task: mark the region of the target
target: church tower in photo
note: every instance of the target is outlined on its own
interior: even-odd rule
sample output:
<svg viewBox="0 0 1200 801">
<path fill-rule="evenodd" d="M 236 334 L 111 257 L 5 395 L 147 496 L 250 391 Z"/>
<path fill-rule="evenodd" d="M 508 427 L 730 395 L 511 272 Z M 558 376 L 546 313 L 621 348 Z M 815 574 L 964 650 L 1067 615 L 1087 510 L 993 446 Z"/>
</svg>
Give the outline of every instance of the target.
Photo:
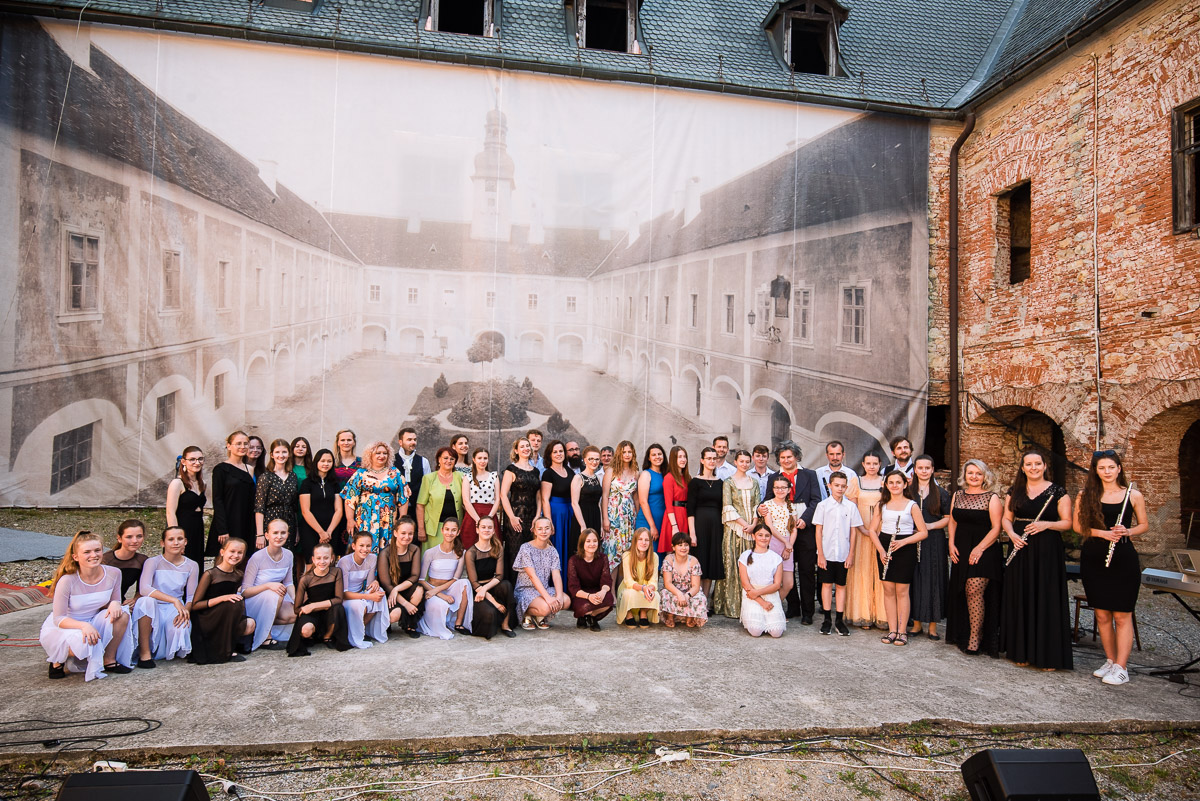
<svg viewBox="0 0 1200 801">
<path fill-rule="evenodd" d="M 512 227 L 511 210 L 511 196 L 515 187 L 514 176 L 514 163 L 506 148 L 507 121 L 504 114 L 497 109 L 491 109 L 486 118 L 484 148 L 475 158 L 475 168 L 471 179 L 473 183 L 473 208 L 471 228 L 471 237 L 477 240 L 510 241 Z"/>
</svg>

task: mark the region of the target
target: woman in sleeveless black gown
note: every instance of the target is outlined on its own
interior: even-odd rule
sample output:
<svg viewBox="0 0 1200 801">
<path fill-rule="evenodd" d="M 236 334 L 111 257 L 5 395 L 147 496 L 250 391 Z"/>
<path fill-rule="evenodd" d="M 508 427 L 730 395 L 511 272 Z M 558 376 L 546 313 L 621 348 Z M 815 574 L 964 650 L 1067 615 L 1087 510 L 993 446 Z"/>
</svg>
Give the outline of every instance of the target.
<svg viewBox="0 0 1200 801">
<path fill-rule="evenodd" d="M 1128 663 L 1134 639 L 1132 615 L 1136 605 L 1141 583 L 1140 559 L 1130 538 L 1145 533 L 1149 528 L 1144 496 L 1127 482 L 1119 455 L 1114 451 L 1094 452 L 1090 473 L 1076 505 L 1075 527 L 1084 537 L 1081 553 L 1081 576 L 1089 605 L 1093 608 L 1097 625 L 1107 661 L 1092 674 L 1108 685 L 1119 685 L 1129 682 Z"/>
<path fill-rule="evenodd" d="M 950 597 L 947 609 L 946 641 L 973 655 L 984 652 L 997 657 L 999 652 L 999 617 L 1003 564 L 998 542 L 1002 505 L 992 490 L 994 478 L 983 462 L 972 458 L 964 466 L 960 481 L 969 491 L 960 490 L 953 495 L 950 530 L 950 550 L 952 565 L 950 579 Z"/>
<path fill-rule="evenodd" d="M 1021 538 L 1026 542 L 1013 556 L 1004 571 L 1001 616 L 1001 649 L 1012 662 L 1044 669 L 1074 669 L 1065 564 L 1065 551 L 1061 532 L 1069 528 L 1071 519 L 1071 502 L 1064 488 L 1050 482 L 1032 498 L 1027 488 L 1032 480 L 1041 483 L 1046 467 L 1044 458 L 1036 451 L 1023 455 L 1021 472 L 1013 483 L 1005 508 L 1004 529 L 1011 531 L 1010 539 Z"/>
</svg>

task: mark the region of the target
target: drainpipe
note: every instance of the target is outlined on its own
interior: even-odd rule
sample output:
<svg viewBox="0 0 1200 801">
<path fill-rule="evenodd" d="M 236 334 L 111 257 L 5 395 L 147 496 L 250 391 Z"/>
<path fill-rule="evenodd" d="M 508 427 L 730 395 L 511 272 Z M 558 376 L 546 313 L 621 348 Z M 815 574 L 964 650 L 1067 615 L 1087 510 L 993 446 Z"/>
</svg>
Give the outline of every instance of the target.
<svg viewBox="0 0 1200 801">
<path fill-rule="evenodd" d="M 962 146 L 975 128 L 976 116 L 972 111 L 965 116 L 963 129 L 951 149 L 949 160 L 949 259 L 948 282 L 949 326 L 949 417 L 950 452 L 949 458 L 952 481 L 956 480 L 959 471 L 960 457 L 960 418 L 959 309 L 959 156 Z"/>
</svg>

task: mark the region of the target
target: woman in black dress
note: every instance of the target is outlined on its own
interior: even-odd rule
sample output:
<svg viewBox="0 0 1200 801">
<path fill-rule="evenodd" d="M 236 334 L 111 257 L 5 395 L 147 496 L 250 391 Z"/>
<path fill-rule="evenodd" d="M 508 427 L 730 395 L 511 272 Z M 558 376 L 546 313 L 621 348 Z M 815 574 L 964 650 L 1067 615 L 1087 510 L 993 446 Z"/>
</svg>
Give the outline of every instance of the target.
<svg viewBox="0 0 1200 801">
<path fill-rule="evenodd" d="M 541 475 L 531 462 L 532 448 L 528 440 L 523 437 L 514 441 L 510 454 L 511 463 L 504 470 L 501 487 L 501 501 L 505 515 L 504 539 L 505 575 L 511 581 L 515 581 L 516 575 L 512 565 L 521 544 L 532 540 L 533 521 L 542 516 L 541 495 Z"/>
<path fill-rule="evenodd" d="M 715 469 L 720 461 L 717 451 L 709 446 L 701 452 L 701 473 L 689 481 L 687 488 L 687 513 L 691 544 L 690 554 L 695 557 L 701 566 L 702 576 L 701 586 L 706 597 L 711 597 L 712 581 L 726 579 L 722 551 L 724 527 L 722 521 L 724 482 L 716 476 Z"/>
<path fill-rule="evenodd" d="M 266 525 L 277 518 L 287 524 L 289 535 L 287 542 L 289 549 L 295 552 L 298 533 L 296 512 L 299 486 L 296 476 L 292 471 L 292 457 L 290 445 L 286 440 L 276 439 L 270 445 L 271 468 L 259 477 L 255 497 L 256 537 L 263 548 L 266 544 L 265 535 Z"/>
<path fill-rule="evenodd" d="M 295 609 L 297 617 L 287 644 L 288 657 L 309 656 L 308 645 L 321 642 L 339 651 L 346 651 L 352 647 L 348 638 L 348 630 L 343 602 L 343 582 L 342 571 L 332 567 L 333 555 L 331 545 L 321 543 L 314 548 L 311 564 L 302 577 L 295 591 Z"/>
<path fill-rule="evenodd" d="M 254 621 L 245 615 L 245 605 L 239 590 L 244 574 L 240 568 L 247 545 L 239 538 L 229 538 L 221 548 L 214 566 L 200 576 L 190 607 L 192 627 L 191 640 L 192 649 L 187 662 L 194 664 L 216 664 L 245 661 L 245 657 L 235 652 L 238 642 L 249 636 L 254 631 Z M 249 650 L 249 641 L 244 643 L 244 650 Z"/>
<path fill-rule="evenodd" d="M 498 535 L 495 520 L 485 516 L 478 521 L 476 542 L 466 553 L 466 572 L 474 594 L 473 598 L 471 634 L 490 640 L 500 630 L 508 637 L 515 637 L 515 632 L 511 628 L 513 601 L 512 583 L 504 578 L 504 548 Z"/>
<path fill-rule="evenodd" d="M 343 504 L 339 494 L 341 487 L 333 471 L 334 461 L 331 451 L 323 449 L 315 455 L 313 468 L 299 486 L 298 495 L 300 515 L 298 545 L 296 551 L 297 572 L 301 574 L 311 558 L 314 547 L 320 543 L 329 543 L 336 554 L 344 554 L 346 545 L 342 532 Z"/>
<path fill-rule="evenodd" d="M 950 518 L 951 497 L 947 491 L 939 486 L 933 476 L 934 464 L 932 457 L 922 454 L 914 460 L 914 485 L 928 534 L 922 546 L 910 590 L 912 635 L 919 634 L 923 624 L 927 624 L 927 636 L 932 640 L 940 640 L 937 629 L 944 616 L 949 571 L 947 530 Z"/>
<path fill-rule="evenodd" d="M 186 538 L 185 557 L 194 560 L 203 571 L 206 550 L 204 531 L 203 510 L 206 503 L 206 489 L 203 479 L 204 453 L 198 446 L 190 446 L 184 449 L 175 466 L 176 475 L 168 485 L 165 510 L 167 526 L 183 528 Z"/>
<path fill-rule="evenodd" d="M 226 438 L 227 459 L 214 468 L 211 476 L 213 512 L 206 552 L 214 556 L 229 537 L 236 537 L 246 542 L 246 563 L 258 548 L 256 539 L 255 506 L 256 482 L 252 467 L 247 461 L 249 438 L 243 431 L 235 431 Z"/>
<path fill-rule="evenodd" d="M 1128 683 L 1128 661 L 1134 640 L 1132 617 L 1141 584 L 1140 560 L 1130 538 L 1145 533 L 1149 528 L 1144 496 L 1128 484 L 1119 455 L 1114 450 L 1094 452 L 1089 476 L 1077 502 L 1074 526 L 1085 538 L 1081 551 L 1081 576 L 1089 605 L 1093 607 L 1107 661 L 1094 674 L 1110 686 Z"/>
<path fill-rule="evenodd" d="M 1021 465 L 1005 502 L 1002 525 L 1015 551 L 1004 571 L 1001 613 L 1001 649 L 1012 662 L 1044 669 L 1074 669 L 1062 533 L 1072 526 L 1071 500 L 1065 489 L 1045 478 L 1047 463 L 1039 450 L 1028 450 L 1022 456 Z"/>
<path fill-rule="evenodd" d="M 573 477 L 571 491 L 572 505 L 577 532 L 590 528 L 598 532 L 602 530 L 604 518 L 601 505 L 603 494 L 602 478 L 596 474 L 600 466 L 600 450 L 594 446 L 587 446 L 582 453 L 584 468 Z"/>
<path fill-rule="evenodd" d="M 982 460 L 970 459 L 963 466 L 960 484 L 965 488 L 955 493 L 952 499 L 948 546 L 951 563 L 950 599 L 947 611 L 946 640 L 973 656 L 983 651 L 993 656 L 999 654 L 999 604 L 1003 563 L 998 542 L 1003 505 L 993 491 L 995 483 L 994 476 Z"/>
<path fill-rule="evenodd" d="M 123 604 L 127 603 L 131 606 L 137 599 L 140 580 L 143 567 L 148 558 L 146 554 L 139 552 L 144 541 L 145 525 L 141 520 L 127 519 L 119 525 L 116 538 L 117 542 L 116 548 L 103 554 L 101 564 L 118 568 L 121 573 L 121 598 Z M 134 588 L 133 599 L 126 599 L 130 587 Z"/>
<path fill-rule="evenodd" d="M 414 639 L 420 636 L 417 625 L 424 613 L 424 588 L 420 583 L 422 560 L 421 549 L 413 542 L 416 534 L 416 521 L 405 515 L 398 520 L 393 538 L 379 555 L 377 563 L 377 581 L 387 597 L 390 623 L 398 623 L 402 631 Z"/>
<path fill-rule="evenodd" d="M 565 443 L 552 439 L 544 448 L 545 467 L 541 475 L 542 508 L 554 525 L 553 545 L 561 558 L 560 571 L 565 575 L 567 559 L 574 549 L 578 536 L 578 532 L 572 507 L 572 486 L 574 474 L 566 464 Z"/>
</svg>

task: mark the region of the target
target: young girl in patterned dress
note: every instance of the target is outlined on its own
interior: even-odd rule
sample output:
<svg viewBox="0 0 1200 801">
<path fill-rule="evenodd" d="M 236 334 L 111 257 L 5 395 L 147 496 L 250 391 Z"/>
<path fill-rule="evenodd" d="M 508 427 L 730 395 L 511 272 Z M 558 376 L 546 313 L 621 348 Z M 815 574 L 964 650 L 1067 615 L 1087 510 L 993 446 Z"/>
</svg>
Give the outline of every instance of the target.
<svg viewBox="0 0 1200 801">
<path fill-rule="evenodd" d="M 662 572 L 664 591 L 661 598 L 661 609 L 664 625 L 673 628 L 678 620 L 690 627 L 702 627 L 707 621 L 708 613 L 706 597 L 701 587 L 702 570 L 697 559 L 689 555 L 690 539 L 688 535 L 681 532 L 672 537 L 673 552 L 663 560 Z"/>
</svg>

